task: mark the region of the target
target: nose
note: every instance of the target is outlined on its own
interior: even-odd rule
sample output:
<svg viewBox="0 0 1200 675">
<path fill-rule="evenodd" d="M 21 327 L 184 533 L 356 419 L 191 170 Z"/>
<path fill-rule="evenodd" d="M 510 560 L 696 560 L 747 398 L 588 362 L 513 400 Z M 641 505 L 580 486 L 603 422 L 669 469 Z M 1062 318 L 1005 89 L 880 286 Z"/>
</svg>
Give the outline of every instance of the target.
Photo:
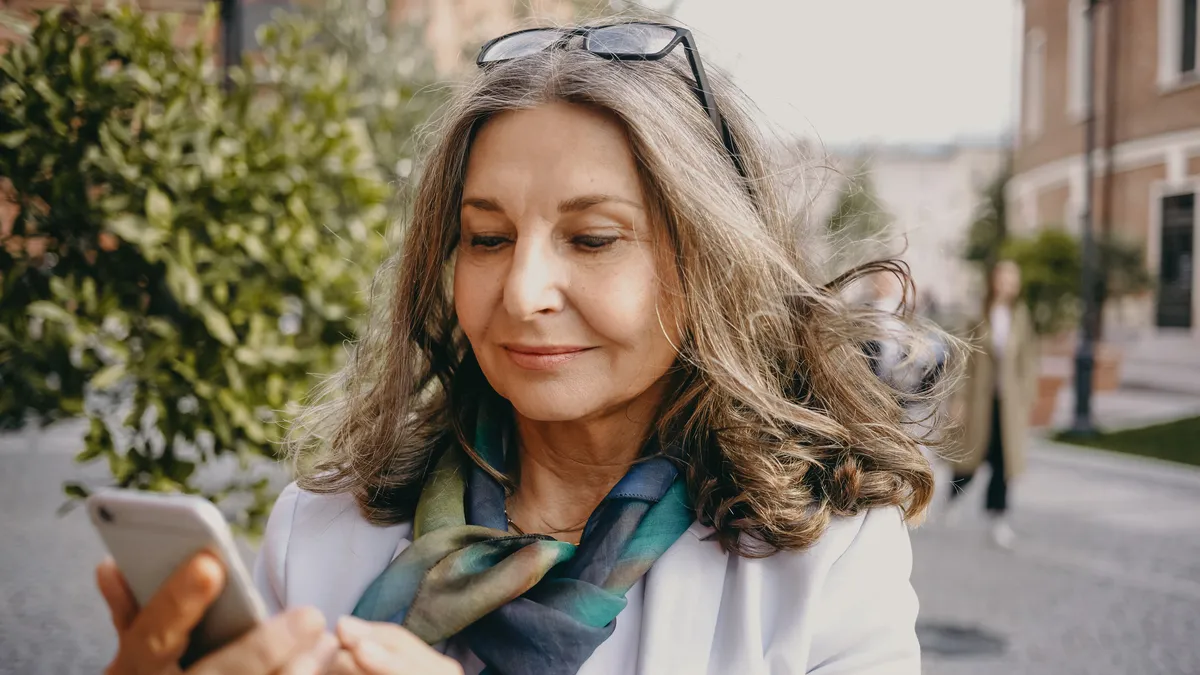
<svg viewBox="0 0 1200 675">
<path fill-rule="evenodd" d="M 505 281 L 503 297 L 505 309 L 511 316 L 519 320 L 528 320 L 540 315 L 556 313 L 562 310 L 565 302 L 563 287 L 565 271 L 550 237 L 520 236 L 515 244 L 511 267 Z"/>
</svg>

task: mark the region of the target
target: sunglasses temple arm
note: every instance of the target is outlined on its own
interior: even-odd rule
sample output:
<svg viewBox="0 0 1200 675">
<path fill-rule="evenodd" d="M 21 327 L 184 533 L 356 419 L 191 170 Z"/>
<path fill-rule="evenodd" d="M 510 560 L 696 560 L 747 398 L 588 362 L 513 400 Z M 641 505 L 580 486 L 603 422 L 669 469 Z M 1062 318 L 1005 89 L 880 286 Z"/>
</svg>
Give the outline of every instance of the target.
<svg viewBox="0 0 1200 675">
<path fill-rule="evenodd" d="M 743 178 L 747 178 L 746 170 L 731 133 L 725 120 L 718 110 L 714 97 L 709 86 L 702 62 L 696 49 L 694 41 L 690 34 L 686 33 L 682 36 L 683 46 L 691 68 L 695 85 L 695 90 L 701 104 L 709 116 L 714 126 L 733 162 L 737 171 Z"/>
<path fill-rule="evenodd" d="M 704 68 L 692 38 L 689 34 L 685 34 L 682 41 L 692 72 L 696 92 L 701 104 L 704 108 L 719 133 L 722 129 L 723 123 L 716 106 L 715 99 L 710 90 Z"/>
</svg>

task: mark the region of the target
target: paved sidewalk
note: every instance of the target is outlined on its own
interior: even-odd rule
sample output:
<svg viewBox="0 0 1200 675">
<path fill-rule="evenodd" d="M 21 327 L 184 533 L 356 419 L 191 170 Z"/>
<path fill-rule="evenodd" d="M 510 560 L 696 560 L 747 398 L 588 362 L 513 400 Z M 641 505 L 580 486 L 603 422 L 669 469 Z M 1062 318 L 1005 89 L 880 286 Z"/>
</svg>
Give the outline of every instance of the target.
<svg viewBox="0 0 1200 675">
<path fill-rule="evenodd" d="M 1068 675 L 1072 674 L 1183 675 L 1200 673 L 1200 475 L 1200 471 L 1189 467 L 1042 442 L 1031 453 L 1029 472 L 1014 486 L 1012 523 L 1019 536 L 1013 551 L 998 550 L 986 539 L 987 524 L 980 513 L 984 480 L 976 480 L 946 521 L 936 520 L 914 532 L 914 582 L 922 601 L 922 623 L 975 629 L 1005 642 L 1003 654 L 990 656 L 943 656 L 926 647 L 926 675 Z"/>
<path fill-rule="evenodd" d="M 1102 429 L 1109 431 L 1153 425 L 1185 417 L 1200 416 L 1200 395 L 1195 394 L 1159 391 L 1147 389 L 1124 388 L 1109 392 L 1101 392 L 1093 396 L 1093 418 Z M 1075 401 L 1072 381 L 1068 380 L 1060 391 L 1050 429 L 1063 429 L 1069 427 L 1073 418 Z"/>
</svg>

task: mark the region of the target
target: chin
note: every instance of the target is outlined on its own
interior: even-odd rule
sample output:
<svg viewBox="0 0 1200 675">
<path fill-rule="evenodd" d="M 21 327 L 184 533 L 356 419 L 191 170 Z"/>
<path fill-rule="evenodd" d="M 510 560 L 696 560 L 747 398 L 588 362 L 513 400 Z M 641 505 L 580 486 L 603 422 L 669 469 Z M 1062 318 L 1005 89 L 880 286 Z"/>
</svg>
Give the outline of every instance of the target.
<svg viewBox="0 0 1200 675">
<path fill-rule="evenodd" d="M 580 397 L 571 397 L 548 395 L 541 395 L 530 392 L 524 392 L 514 396 L 505 396 L 518 414 L 530 420 L 541 422 L 567 422 L 581 419 L 587 417 L 596 412 L 599 406 L 581 404 Z"/>
</svg>

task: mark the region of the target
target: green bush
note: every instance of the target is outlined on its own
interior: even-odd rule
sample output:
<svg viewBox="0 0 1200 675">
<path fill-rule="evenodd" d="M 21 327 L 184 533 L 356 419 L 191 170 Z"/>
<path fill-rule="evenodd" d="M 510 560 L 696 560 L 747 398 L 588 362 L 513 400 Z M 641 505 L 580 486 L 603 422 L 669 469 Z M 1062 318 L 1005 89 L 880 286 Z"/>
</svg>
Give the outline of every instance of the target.
<svg viewBox="0 0 1200 675">
<path fill-rule="evenodd" d="M 1007 240 L 1007 185 L 1011 177 L 1011 166 L 1006 163 L 992 180 L 984 189 L 968 229 L 964 254 L 966 260 L 980 265 L 982 270 L 990 270 L 998 260 Z"/>
<path fill-rule="evenodd" d="M 1051 334 L 1072 328 L 1078 323 L 1081 310 L 1082 253 L 1079 239 L 1057 227 L 1049 226 L 1039 230 L 1035 236 L 1007 241 L 1003 247 L 1003 255 L 1014 260 L 1022 270 L 1023 292 L 1033 317 L 1036 331 L 1040 334 Z M 1144 260 L 1144 250 L 1140 245 L 1115 237 L 1100 239 L 1097 245 L 1097 297 L 1112 299 L 1145 291 L 1154 286 Z M 1105 296 L 1098 295 L 1102 285 L 1107 285 Z"/>
<path fill-rule="evenodd" d="M 1024 297 L 1033 319 L 1035 332 L 1041 335 L 1053 334 L 1069 328 L 1077 322 L 1079 315 L 1081 261 L 1079 245 L 1075 237 L 1058 228 L 1045 227 L 1031 237 L 1009 240 L 1004 247 L 1003 256 L 1013 260 L 1020 267 Z"/>
<path fill-rule="evenodd" d="M 0 174 L 10 181 L 9 197 L 20 210 L 0 253 L 0 415 L 11 427 L 31 413 L 38 422 L 84 412 L 91 424 L 79 461 L 106 461 L 116 486 L 201 493 L 215 500 L 237 493 L 259 497 L 238 519 L 243 526 L 258 527 L 269 505 L 263 479 L 245 478 L 200 490 L 194 479 L 195 468 L 219 456 L 236 457 L 245 466 L 258 456 L 273 456 L 286 419 L 314 382 L 312 378 L 335 370 L 364 310 L 365 288 L 383 254 L 393 188 L 379 168 L 396 162 L 373 154 L 369 112 L 374 104 L 360 94 L 364 71 L 348 51 L 316 38 L 321 28 L 313 21 L 288 16 L 259 32 L 263 52 L 250 70 L 233 72 L 234 87 L 224 92 L 209 47 L 200 41 L 178 49 L 175 24 L 126 7 L 93 14 L 55 10 L 39 14 L 28 41 L 0 56 Z M 372 80 L 373 95 L 399 104 L 411 96 L 399 78 Z M 392 139 L 408 134 L 425 112 L 394 112 Z M 69 484 L 67 493 L 80 497 L 88 488 Z"/>
</svg>

